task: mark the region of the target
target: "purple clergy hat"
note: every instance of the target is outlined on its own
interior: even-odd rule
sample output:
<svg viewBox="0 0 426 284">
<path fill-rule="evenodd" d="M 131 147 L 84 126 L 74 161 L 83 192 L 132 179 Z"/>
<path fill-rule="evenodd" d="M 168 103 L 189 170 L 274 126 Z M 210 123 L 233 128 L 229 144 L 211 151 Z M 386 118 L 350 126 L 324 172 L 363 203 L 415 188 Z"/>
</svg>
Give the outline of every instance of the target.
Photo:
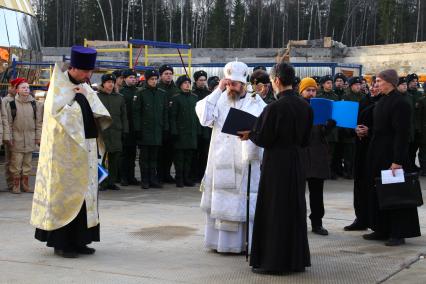
<svg viewBox="0 0 426 284">
<path fill-rule="evenodd" d="M 71 49 L 71 61 L 70 65 L 75 68 L 85 70 L 93 70 L 95 67 L 97 52 L 96 50 L 91 48 L 80 46 L 73 46 Z"/>
</svg>

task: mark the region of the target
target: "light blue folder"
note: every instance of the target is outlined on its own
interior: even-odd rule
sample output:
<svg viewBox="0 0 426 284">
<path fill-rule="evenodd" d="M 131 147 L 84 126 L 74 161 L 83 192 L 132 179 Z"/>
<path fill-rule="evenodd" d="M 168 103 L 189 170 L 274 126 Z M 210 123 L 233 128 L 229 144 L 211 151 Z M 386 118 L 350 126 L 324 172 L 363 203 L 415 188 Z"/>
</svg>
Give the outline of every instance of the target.
<svg viewBox="0 0 426 284">
<path fill-rule="evenodd" d="M 357 125 L 357 119 L 358 115 L 359 103 L 350 101 L 334 101 L 326 99 L 320 98 L 314 98 L 310 100 L 310 101 L 314 114 L 314 125 L 322 125 L 326 124 L 327 120 L 331 119 L 335 120 L 338 127 L 346 128 L 350 128 L 354 129 Z"/>
</svg>

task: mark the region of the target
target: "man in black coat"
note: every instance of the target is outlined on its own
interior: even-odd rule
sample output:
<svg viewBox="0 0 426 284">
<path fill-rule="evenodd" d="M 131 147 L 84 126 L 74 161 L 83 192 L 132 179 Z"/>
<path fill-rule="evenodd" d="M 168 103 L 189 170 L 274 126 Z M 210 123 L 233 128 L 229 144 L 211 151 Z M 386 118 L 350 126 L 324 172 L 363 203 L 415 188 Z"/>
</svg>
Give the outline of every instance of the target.
<svg viewBox="0 0 426 284">
<path fill-rule="evenodd" d="M 248 135 L 246 131 L 241 133 L 243 140 L 249 138 L 257 145 L 264 148 L 264 152 L 253 231 L 250 264 L 253 268 L 253 272 L 274 274 L 288 272 L 302 272 L 310 263 L 310 254 L 307 233 L 305 189 L 306 177 L 302 159 L 303 155 L 303 148 L 308 145 L 313 121 L 313 113 L 308 103 L 294 93 L 292 86 L 295 80 L 295 72 L 293 66 L 281 63 L 275 66 L 271 73 L 271 80 L 274 90 L 278 95 L 278 100 L 268 105 L 258 119 L 253 129 Z"/>
<path fill-rule="evenodd" d="M 368 229 L 368 195 L 369 191 L 366 168 L 369 161 L 367 158 L 368 148 L 372 137 L 373 121 L 373 114 L 375 105 L 382 96 L 379 94 L 379 90 L 374 80 L 370 89 L 370 95 L 365 96 L 360 102 L 359 107 L 358 124 L 355 130 L 357 136 L 355 144 L 354 169 L 354 202 L 353 200 L 355 214 L 356 218 L 352 224 L 344 227 L 344 231 L 360 231 Z"/>
<path fill-rule="evenodd" d="M 374 123 L 373 128 L 373 136 L 369 146 L 368 158 L 369 188 L 370 221 L 368 226 L 375 232 L 362 236 L 368 240 L 388 240 L 384 245 L 391 246 L 397 246 L 405 243 L 405 238 L 415 237 L 420 236 L 419 218 L 416 207 L 403 209 L 381 210 L 379 207 L 377 193 L 374 184 L 376 177 L 380 177 L 381 171 L 391 169 L 393 172 L 398 169 L 404 169 L 406 172 L 409 167 L 409 156 L 408 158 L 411 116 L 412 109 L 409 103 L 396 89 L 398 81 L 398 76 L 395 70 L 390 69 L 380 72 L 376 80 L 379 90 L 383 96 L 375 107 L 373 118 Z"/>
</svg>

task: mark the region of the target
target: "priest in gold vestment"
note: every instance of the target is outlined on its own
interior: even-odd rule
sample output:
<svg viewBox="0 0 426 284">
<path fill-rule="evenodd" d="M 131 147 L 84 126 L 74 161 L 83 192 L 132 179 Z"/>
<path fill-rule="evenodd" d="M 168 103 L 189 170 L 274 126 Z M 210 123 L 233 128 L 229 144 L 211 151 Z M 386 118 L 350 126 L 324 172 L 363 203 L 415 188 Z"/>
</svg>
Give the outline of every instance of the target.
<svg viewBox="0 0 426 284">
<path fill-rule="evenodd" d="M 95 66 L 96 53 L 94 49 L 78 46 L 74 46 L 71 50 L 71 65 L 63 74 L 59 65 L 55 66 L 45 103 L 44 116 L 39 159 L 32 208 L 31 223 L 36 229 L 35 238 L 43 242 L 47 242 L 47 247 L 53 247 L 55 254 L 68 258 L 74 258 L 81 254 L 93 254 L 96 250 L 86 246 L 93 241 L 99 241 L 98 188 L 98 159 L 103 149 L 102 144 L 98 137 L 98 127 L 103 129 L 109 126 L 111 122 L 110 115 L 99 99 L 96 93 L 87 83 Z"/>
</svg>

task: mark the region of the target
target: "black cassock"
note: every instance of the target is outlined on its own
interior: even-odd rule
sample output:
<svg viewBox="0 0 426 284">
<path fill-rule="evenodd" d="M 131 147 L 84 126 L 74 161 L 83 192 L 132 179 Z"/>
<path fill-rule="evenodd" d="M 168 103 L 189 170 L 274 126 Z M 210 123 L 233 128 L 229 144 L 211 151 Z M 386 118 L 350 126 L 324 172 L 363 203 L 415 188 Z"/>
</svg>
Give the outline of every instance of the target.
<svg viewBox="0 0 426 284">
<path fill-rule="evenodd" d="M 374 185 L 374 178 L 381 176 L 381 171 L 389 169 L 392 163 L 400 164 L 406 171 L 409 164 L 408 154 L 411 120 L 411 107 L 407 100 L 401 94 L 394 90 L 387 95 L 382 97 L 379 102 L 375 105 L 373 117 L 373 136 L 369 146 L 368 157 L 367 170 L 369 174 L 368 180 L 369 184 L 369 227 L 373 230 L 388 237 L 401 238 L 415 237 L 420 236 L 420 229 L 417 208 L 390 210 L 380 210 L 378 205 L 377 194 Z"/>
<path fill-rule="evenodd" d="M 302 150 L 309 142 L 313 119 L 313 113 L 308 103 L 294 94 L 292 90 L 288 90 L 279 94 L 279 99 L 266 107 L 258 119 L 250 136 L 251 140 L 257 145 L 264 148 L 264 151 L 253 230 L 250 265 L 254 267 L 274 272 L 291 272 L 304 271 L 305 267 L 310 266 L 310 254 L 307 233 L 305 187 L 306 177 L 302 159 Z"/>
<path fill-rule="evenodd" d="M 367 227 L 369 222 L 368 213 L 368 195 L 369 191 L 368 182 L 368 173 L 366 169 L 369 162 L 367 159 L 368 149 L 373 133 L 373 114 L 375 105 L 379 100 L 383 96 L 379 95 L 374 97 L 368 96 L 364 97 L 360 102 L 359 107 L 358 124 L 367 126 L 369 128 L 369 132 L 367 136 L 360 139 L 356 136 L 354 163 L 354 208 L 357 221 L 361 223 L 363 226 Z"/>
<path fill-rule="evenodd" d="M 56 230 L 48 231 L 36 228 L 35 233 L 35 238 L 42 242 L 47 242 L 46 246 L 62 250 L 72 250 L 81 247 L 83 247 L 93 241 L 99 241 L 100 237 L 100 226 L 99 224 L 91 228 L 87 228 L 87 214 L 85 201 L 83 205 L 75 219 L 74 219 L 68 224 Z M 75 99 L 81 108 L 83 117 L 83 121 L 86 139 L 97 138 L 98 134 L 96 123 L 93 114 L 92 110 L 85 96 L 81 94 L 76 94 Z"/>
</svg>

